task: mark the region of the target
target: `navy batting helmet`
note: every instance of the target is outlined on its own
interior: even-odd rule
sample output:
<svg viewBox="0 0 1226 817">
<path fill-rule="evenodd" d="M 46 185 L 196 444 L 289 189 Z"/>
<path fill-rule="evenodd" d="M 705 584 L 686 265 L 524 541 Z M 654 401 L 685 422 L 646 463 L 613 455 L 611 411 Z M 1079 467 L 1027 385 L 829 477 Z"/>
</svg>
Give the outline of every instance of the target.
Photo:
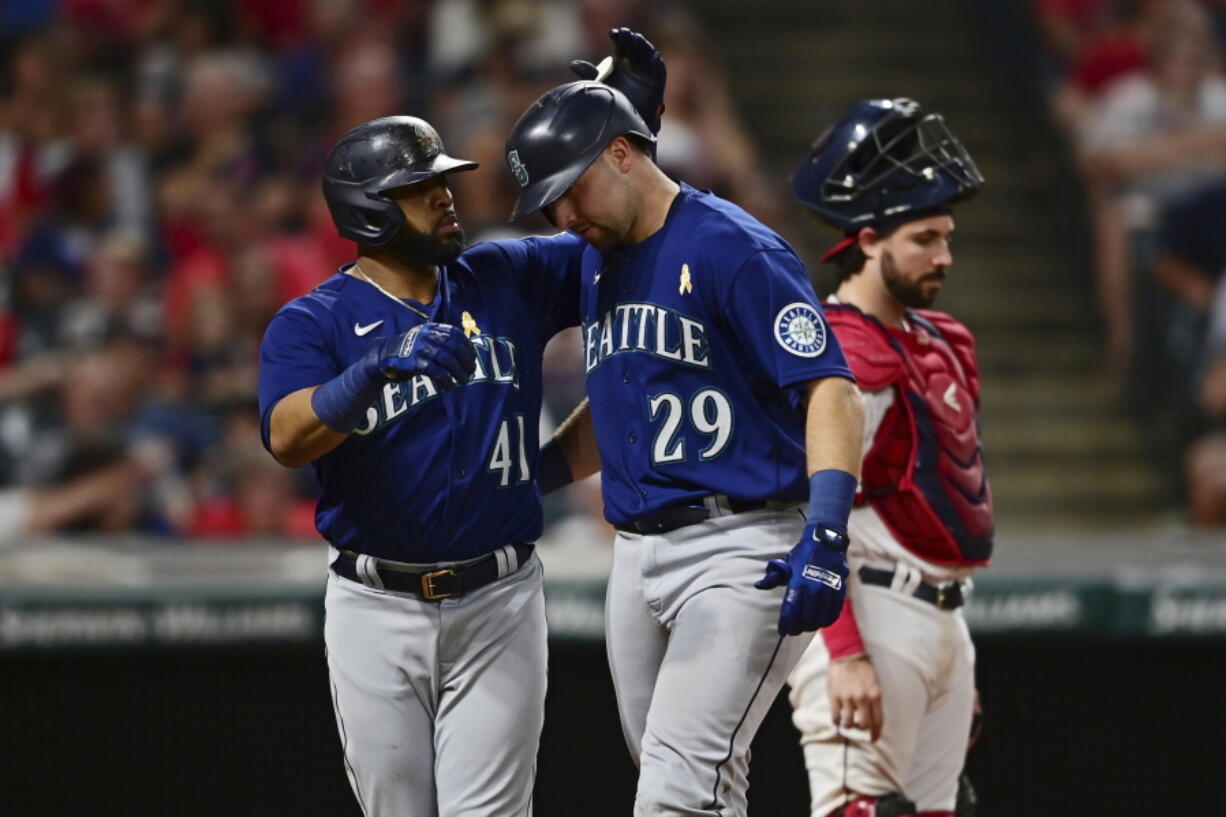
<svg viewBox="0 0 1226 817">
<path fill-rule="evenodd" d="M 413 184 L 445 173 L 476 169 L 478 163 L 449 157 L 436 130 L 422 119 L 409 116 L 392 116 L 369 121 L 350 130 L 334 146 L 327 157 L 323 179 L 323 192 L 339 234 L 343 237 L 365 245 L 381 245 L 390 242 L 403 225 L 404 217 L 398 205 L 384 194 L 388 191 Z"/>
<path fill-rule="evenodd" d="M 543 209 L 564 194 L 616 137 L 631 134 L 653 144 L 655 139 L 647 125 L 629 100 L 619 91 L 603 83 L 592 81 L 579 81 L 558 86 L 538 98 L 523 114 L 514 127 L 506 143 L 508 167 L 522 190 L 510 219 Z"/>
<path fill-rule="evenodd" d="M 866 100 L 859 103 L 817 139 L 790 180 L 794 197 L 822 220 L 848 233 L 861 227 L 920 218 L 972 196 L 985 181 L 967 151 L 938 113 L 925 113 L 918 103 L 907 98 Z"/>
</svg>

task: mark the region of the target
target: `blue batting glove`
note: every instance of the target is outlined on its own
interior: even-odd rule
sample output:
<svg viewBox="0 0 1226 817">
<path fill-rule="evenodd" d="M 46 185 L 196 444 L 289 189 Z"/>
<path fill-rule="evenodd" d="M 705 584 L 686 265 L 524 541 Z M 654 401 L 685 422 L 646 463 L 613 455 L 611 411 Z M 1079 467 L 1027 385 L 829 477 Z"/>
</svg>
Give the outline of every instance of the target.
<svg viewBox="0 0 1226 817">
<path fill-rule="evenodd" d="M 448 390 L 467 382 L 475 370 L 476 356 L 471 344 L 460 329 L 446 324 L 425 323 L 397 337 L 377 340 L 364 356 L 333 379 L 319 386 L 311 396 L 312 410 L 329 429 L 344 433 L 352 432 L 364 419 L 370 403 L 389 380 L 402 381 L 419 374 L 429 377 L 438 388 Z"/>
<path fill-rule="evenodd" d="M 643 35 L 623 27 L 611 30 L 609 36 L 613 43 L 613 72 L 602 81 L 619 90 L 630 100 L 654 134 L 659 132 L 664 105 L 664 93 L 667 80 L 667 70 L 660 52 Z M 595 80 L 599 74 L 597 66 L 584 60 L 576 60 L 571 63 L 571 70 L 582 79 Z"/>
<path fill-rule="evenodd" d="M 820 523 L 808 523 L 800 540 L 791 550 L 786 558 L 772 560 L 767 564 L 765 574 L 754 586 L 765 591 L 786 584 L 778 626 L 779 635 L 796 635 L 833 624 L 840 614 L 845 596 L 848 568 L 845 554 L 849 541 L 846 533 Z"/>
<path fill-rule="evenodd" d="M 363 361 L 368 370 L 375 369 L 391 381 L 403 381 L 420 374 L 431 378 L 438 387 L 448 389 L 468 382 L 475 370 L 476 358 L 472 345 L 462 329 L 447 324 L 425 323 L 397 337 L 381 340 L 364 356 Z"/>
</svg>

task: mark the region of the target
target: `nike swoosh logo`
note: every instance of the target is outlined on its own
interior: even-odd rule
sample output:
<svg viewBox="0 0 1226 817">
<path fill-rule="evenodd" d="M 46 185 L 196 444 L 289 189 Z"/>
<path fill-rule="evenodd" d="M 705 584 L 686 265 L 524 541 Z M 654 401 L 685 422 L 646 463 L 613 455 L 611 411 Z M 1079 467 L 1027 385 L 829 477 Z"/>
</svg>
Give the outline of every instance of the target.
<svg viewBox="0 0 1226 817">
<path fill-rule="evenodd" d="M 385 321 L 382 320 L 363 326 L 355 322 L 354 331 L 357 336 L 364 336 L 382 324 Z"/>
</svg>

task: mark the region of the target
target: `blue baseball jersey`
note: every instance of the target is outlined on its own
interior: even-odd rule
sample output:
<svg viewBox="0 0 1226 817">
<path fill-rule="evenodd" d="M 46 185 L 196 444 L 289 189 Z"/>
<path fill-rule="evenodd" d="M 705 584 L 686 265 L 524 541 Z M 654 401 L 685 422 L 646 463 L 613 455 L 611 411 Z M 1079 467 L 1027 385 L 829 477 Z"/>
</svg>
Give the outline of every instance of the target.
<svg viewBox="0 0 1226 817">
<path fill-rule="evenodd" d="M 581 306 L 587 390 L 602 463 L 602 485 L 607 519 L 617 525 L 716 492 L 744 500 L 804 501 L 808 496 L 803 405 L 807 382 L 833 376 L 854 379 L 825 318 L 802 263 L 784 240 L 740 208 L 712 194 L 683 184 L 662 228 L 642 243 L 602 253 L 591 247 L 584 256 Z"/>
<path fill-rule="evenodd" d="M 316 526 L 323 537 L 337 547 L 396 561 L 427 563 L 472 558 L 509 543 L 535 540 L 542 530 L 541 500 L 533 476 L 539 448 L 538 427 L 542 396 L 541 358 L 546 343 L 557 331 L 576 324 L 580 262 L 586 244 L 576 236 L 566 235 L 477 244 L 440 270 L 436 297 L 430 304 L 402 303 L 342 269 L 312 292 L 285 305 L 272 320 L 262 341 L 259 394 L 264 442 L 268 447 L 269 420 L 276 403 L 288 394 L 330 380 L 359 359 L 377 340 L 401 334 L 429 320 L 464 328 L 476 352 L 477 368 L 469 384 L 442 392 L 425 376 L 386 384 L 367 411 L 365 421 L 336 448 L 311 463 L 323 490 L 316 509 Z"/>
</svg>

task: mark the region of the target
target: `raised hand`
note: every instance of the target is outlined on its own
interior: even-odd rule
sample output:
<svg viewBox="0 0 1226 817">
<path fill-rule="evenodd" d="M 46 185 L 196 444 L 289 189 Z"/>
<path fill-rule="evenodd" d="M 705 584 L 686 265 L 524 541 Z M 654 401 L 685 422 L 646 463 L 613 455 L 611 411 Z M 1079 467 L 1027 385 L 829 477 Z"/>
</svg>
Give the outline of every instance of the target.
<svg viewBox="0 0 1226 817">
<path fill-rule="evenodd" d="M 476 358 L 472 345 L 462 329 L 447 324 L 425 323 L 397 337 L 381 340 L 366 356 L 367 364 L 375 367 L 390 380 L 403 381 L 420 374 L 431 378 L 438 387 L 446 390 L 468 382 L 475 370 Z"/>
<path fill-rule="evenodd" d="M 584 60 L 576 60 L 571 63 L 571 70 L 582 79 L 602 81 L 624 93 L 641 115 L 653 134 L 658 133 L 664 108 L 663 100 L 667 77 L 667 70 L 661 54 L 643 35 L 624 27 L 611 30 L 609 36 L 613 43 L 613 51 L 608 68 L 602 73 L 603 61 L 600 67 Z"/>
</svg>

